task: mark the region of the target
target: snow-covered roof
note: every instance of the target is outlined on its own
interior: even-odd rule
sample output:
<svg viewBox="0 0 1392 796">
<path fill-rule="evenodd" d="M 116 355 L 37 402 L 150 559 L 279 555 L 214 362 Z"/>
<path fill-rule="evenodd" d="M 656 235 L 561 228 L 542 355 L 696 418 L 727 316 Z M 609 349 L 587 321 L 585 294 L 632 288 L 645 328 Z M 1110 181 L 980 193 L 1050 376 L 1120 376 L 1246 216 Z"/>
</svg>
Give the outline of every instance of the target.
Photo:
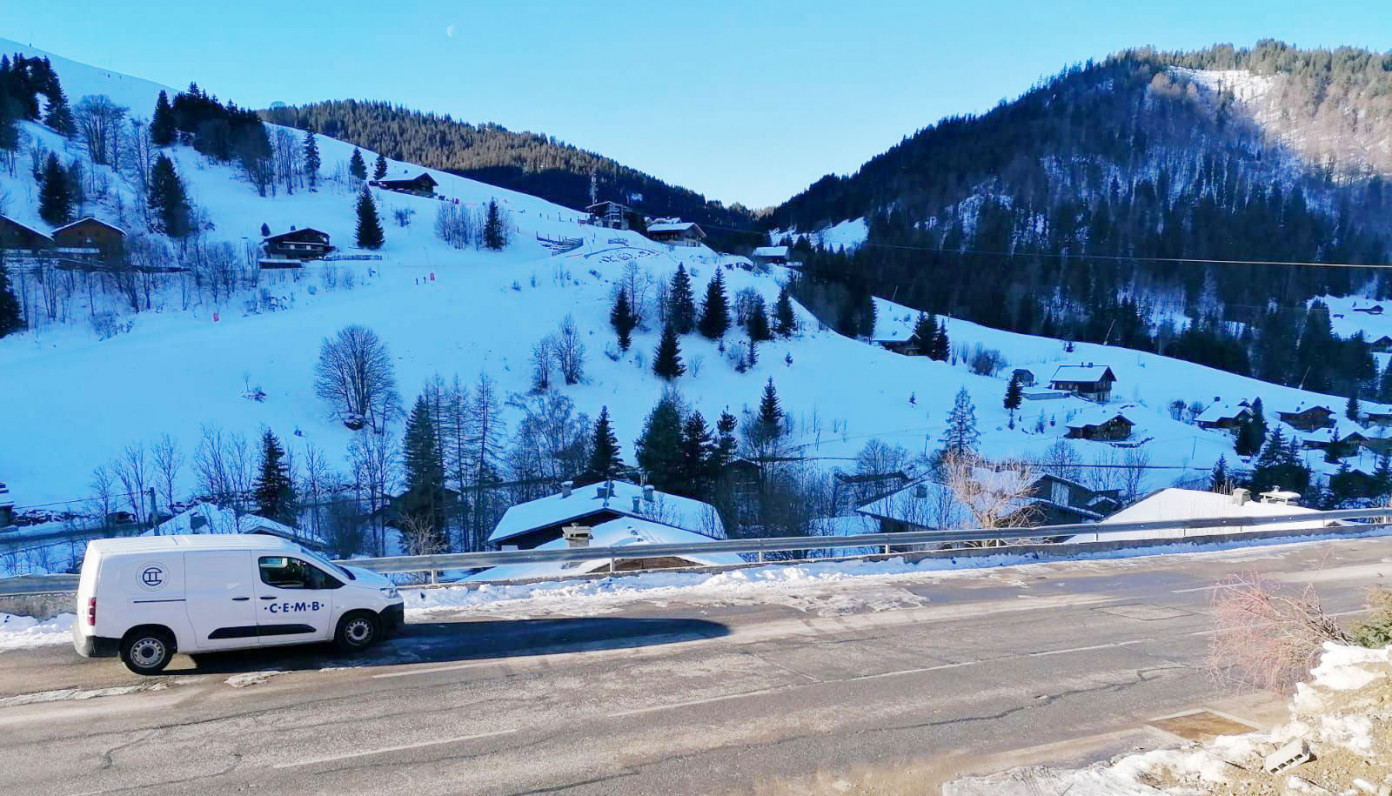
<svg viewBox="0 0 1392 796">
<path fill-rule="evenodd" d="M 754 249 L 753 254 L 757 257 L 786 257 L 789 253 L 789 246 L 761 246 Z"/>
<path fill-rule="evenodd" d="M 976 519 L 970 509 L 948 486 L 925 478 L 857 509 L 860 514 L 883 518 L 926 529 L 948 530 L 972 527 Z M 1025 494 L 1029 484 L 1025 483 L 1020 472 L 1008 469 L 998 470 L 985 467 L 974 467 L 972 476 L 982 487 L 982 501 L 993 504 L 1001 494 L 1018 494 L 1005 508 L 1008 513 L 1020 510 L 1040 501 Z"/>
<path fill-rule="evenodd" d="M 1126 417 L 1124 410 L 1131 407 L 1116 408 L 1101 406 L 1089 406 L 1080 410 L 1070 419 L 1065 423 L 1066 427 L 1072 429 L 1093 426 L 1100 426 L 1118 417 L 1134 425 L 1133 421 Z"/>
<path fill-rule="evenodd" d="M 1250 499 L 1240 503 L 1236 496 L 1206 491 L 1169 488 L 1159 491 L 1101 521 L 1096 532 L 1071 537 L 1068 541 L 1073 542 L 1183 538 L 1219 534 L 1254 531 L 1316 530 L 1334 524 L 1328 521 L 1293 522 L 1250 526 L 1232 526 L 1217 528 L 1182 529 L 1178 528 L 1140 531 L 1106 532 L 1106 526 L 1120 523 L 1211 519 L 1229 517 L 1269 517 L 1311 513 L 1315 510 L 1295 505 L 1262 502 Z"/>
<path fill-rule="evenodd" d="M 1214 402 L 1195 418 L 1197 422 L 1217 422 L 1225 420 L 1236 420 L 1244 414 L 1251 414 L 1251 409 L 1245 404 L 1233 405 L 1221 402 Z"/>
<path fill-rule="evenodd" d="M 714 541 L 711 537 L 641 518 L 624 517 L 596 525 L 591 530 L 590 547 L 625 547 L 658 544 L 684 544 L 707 543 Z M 582 561 L 505 565 L 491 568 L 471 576 L 468 580 L 516 580 L 555 577 L 570 574 L 581 574 L 607 568 L 611 562 L 608 556 Z M 733 553 L 703 553 L 674 556 L 698 566 L 730 566 L 745 563 L 740 555 Z M 539 545 L 538 550 L 566 549 L 570 542 L 562 538 Z"/>
<path fill-rule="evenodd" d="M 59 227 L 54 230 L 54 235 L 76 226 L 89 222 L 95 223 L 112 230 L 124 236 L 126 234 L 124 230 L 114 225 L 91 216 L 87 216 Z"/>
<path fill-rule="evenodd" d="M 1336 414 L 1332 409 L 1322 404 L 1306 404 L 1302 403 L 1296 405 L 1295 409 L 1287 410 L 1278 410 L 1278 415 L 1298 415 L 1313 411 L 1320 411 L 1331 414 Z"/>
<path fill-rule="evenodd" d="M 693 222 L 662 222 L 652 224 L 647 227 L 648 232 L 681 232 L 694 229 L 699 231 L 698 225 Z"/>
<path fill-rule="evenodd" d="M 498 542 L 541 528 L 576 519 L 604 509 L 629 517 L 650 520 L 670 527 L 687 530 L 713 538 L 724 538 L 726 534 L 719 516 L 711 505 L 693 499 L 652 490 L 652 499 L 648 500 L 643 486 L 623 481 L 614 481 L 574 488 L 568 496 L 564 492 L 509 507 L 489 537 L 489 542 Z M 602 496 L 606 483 L 612 485 L 612 498 Z"/>
<path fill-rule="evenodd" d="M 309 531 L 295 528 L 257 515 L 239 514 L 232 509 L 219 507 L 210 503 L 200 503 L 142 534 L 146 536 L 240 534 L 259 534 L 275 536 L 315 546 L 321 546 L 326 542 Z"/>
<path fill-rule="evenodd" d="M 1100 365 L 1088 364 L 1086 365 L 1066 365 L 1058 366 L 1051 380 L 1053 382 L 1098 382 L 1110 374 L 1112 379 L 1116 379 L 1107 365 Z"/>
</svg>

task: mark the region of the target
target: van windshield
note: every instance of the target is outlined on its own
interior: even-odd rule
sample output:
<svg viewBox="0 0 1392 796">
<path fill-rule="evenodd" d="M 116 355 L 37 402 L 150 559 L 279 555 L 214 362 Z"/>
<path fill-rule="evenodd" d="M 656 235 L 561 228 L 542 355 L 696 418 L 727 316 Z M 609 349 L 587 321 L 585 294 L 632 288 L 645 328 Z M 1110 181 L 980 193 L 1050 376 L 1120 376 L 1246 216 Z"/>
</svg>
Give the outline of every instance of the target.
<svg viewBox="0 0 1392 796">
<path fill-rule="evenodd" d="M 304 555 L 320 566 L 349 580 L 356 580 L 356 577 L 348 570 L 330 561 L 326 558 L 306 549 L 301 546 Z"/>
</svg>

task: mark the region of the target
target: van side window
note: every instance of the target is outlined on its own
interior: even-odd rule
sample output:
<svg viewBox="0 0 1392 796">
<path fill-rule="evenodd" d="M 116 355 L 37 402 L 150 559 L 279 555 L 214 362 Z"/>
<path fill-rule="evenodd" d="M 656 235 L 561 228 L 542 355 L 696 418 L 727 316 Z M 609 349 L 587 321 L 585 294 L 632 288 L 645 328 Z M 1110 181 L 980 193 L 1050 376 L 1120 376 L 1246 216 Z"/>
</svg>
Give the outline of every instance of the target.
<svg viewBox="0 0 1392 796">
<path fill-rule="evenodd" d="M 263 556 L 258 558 L 258 568 L 261 580 L 267 585 L 284 589 L 336 589 L 343 585 L 340 581 L 317 568 L 299 559 L 286 556 Z"/>
</svg>

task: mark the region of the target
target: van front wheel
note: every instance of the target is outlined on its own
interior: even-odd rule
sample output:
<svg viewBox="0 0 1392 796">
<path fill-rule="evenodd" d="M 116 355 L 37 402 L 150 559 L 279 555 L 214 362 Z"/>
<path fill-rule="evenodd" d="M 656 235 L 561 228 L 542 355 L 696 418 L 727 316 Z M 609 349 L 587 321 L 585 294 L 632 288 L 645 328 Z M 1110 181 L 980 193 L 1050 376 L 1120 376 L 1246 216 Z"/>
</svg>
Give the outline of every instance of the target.
<svg viewBox="0 0 1392 796">
<path fill-rule="evenodd" d="M 363 610 L 346 614 L 339 622 L 335 636 L 335 645 L 341 652 L 359 652 L 373 645 L 380 638 L 380 622 L 374 614 Z"/>
<path fill-rule="evenodd" d="M 167 631 L 159 628 L 144 628 L 131 631 L 122 640 L 120 647 L 120 657 L 127 668 L 132 672 L 143 675 L 156 675 L 168 665 L 174 654 L 174 645 L 172 637 Z"/>
</svg>

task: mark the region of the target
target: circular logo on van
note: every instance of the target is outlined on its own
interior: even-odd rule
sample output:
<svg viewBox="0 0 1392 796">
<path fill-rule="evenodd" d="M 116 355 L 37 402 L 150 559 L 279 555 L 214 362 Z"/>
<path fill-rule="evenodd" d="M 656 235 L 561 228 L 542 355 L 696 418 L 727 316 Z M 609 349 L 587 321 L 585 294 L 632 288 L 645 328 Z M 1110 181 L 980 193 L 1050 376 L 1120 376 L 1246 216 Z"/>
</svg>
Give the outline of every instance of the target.
<svg viewBox="0 0 1392 796">
<path fill-rule="evenodd" d="M 141 587 L 148 591 L 157 591 L 163 588 L 167 584 L 167 579 L 165 571 L 161 565 L 152 563 L 140 567 L 139 576 Z"/>
</svg>

